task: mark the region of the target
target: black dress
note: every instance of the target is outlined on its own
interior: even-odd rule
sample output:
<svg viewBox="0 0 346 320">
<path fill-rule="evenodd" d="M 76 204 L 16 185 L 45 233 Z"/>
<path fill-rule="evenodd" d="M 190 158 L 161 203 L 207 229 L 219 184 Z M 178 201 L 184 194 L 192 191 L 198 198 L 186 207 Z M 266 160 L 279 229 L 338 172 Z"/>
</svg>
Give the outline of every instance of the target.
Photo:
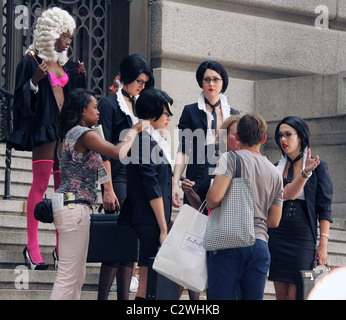
<svg viewBox="0 0 346 320">
<path fill-rule="evenodd" d="M 304 200 L 284 201 L 281 221 L 278 227 L 269 229 L 269 248 L 271 256 L 271 262 L 269 275 L 268 279 L 274 281 L 296 284 L 298 275 L 300 270 L 308 270 L 312 268 L 315 252 L 315 242 L 308 216 L 306 203 Z"/>
<path fill-rule="evenodd" d="M 317 229 L 319 220 L 326 220 L 333 223 L 331 207 L 333 192 L 333 184 L 329 172 L 327 163 L 321 160 L 319 166 L 313 171 L 312 175 L 305 184 L 304 189 L 305 200 L 284 201 L 281 221 L 278 227 L 269 229 L 269 240 L 268 244 L 271 256 L 271 262 L 268 280 L 291 283 L 296 284 L 299 271 L 312 269 L 318 235 Z M 277 165 L 284 168 L 285 162 L 283 158 Z M 285 186 L 285 178 L 283 178 Z"/>
</svg>

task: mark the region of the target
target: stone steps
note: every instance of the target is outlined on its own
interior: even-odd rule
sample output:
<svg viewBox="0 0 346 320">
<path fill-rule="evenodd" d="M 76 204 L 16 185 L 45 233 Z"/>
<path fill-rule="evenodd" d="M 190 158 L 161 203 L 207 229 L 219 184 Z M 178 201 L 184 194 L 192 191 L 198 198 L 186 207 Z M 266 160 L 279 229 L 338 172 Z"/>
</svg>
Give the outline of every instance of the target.
<svg viewBox="0 0 346 320">
<path fill-rule="evenodd" d="M 0 300 L 49 300 L 51 293 L 51 289 L 47 290 L 29 290 L 21 289 L 23 290 L 9 289 L 0 289 Z M 82 291 L 81 300 L 97 300 L 97 291 Z M 109 300 L 116 300 L 116 293 L 109 293 Z M 135 294 L 130 294 L 130 298 L 134 300 Z"/>
<path fill-rule="evenodd" d="M 27 197 L 29 193 L 32 182 L 32 165 L 31 152 L 24 152 L 12 150 L 11 173 L 11 196 L 13 200 L 22 200 L 26 201 Z M 4 195 L 5 170 L 6 166 L 5 161 L 5 145 L 0 143 L 0 156 L 1 154 L 0 163 L 0 195 Z M 51 175 L 49 182 L 49 186 L 46 192 L 47 197 L 51 198 L 51 196 L 54 191 L 54 187 L 53 175 Z M 101 190 L 98 185 L 98 200 L 102 199 Z"/>
</svg>

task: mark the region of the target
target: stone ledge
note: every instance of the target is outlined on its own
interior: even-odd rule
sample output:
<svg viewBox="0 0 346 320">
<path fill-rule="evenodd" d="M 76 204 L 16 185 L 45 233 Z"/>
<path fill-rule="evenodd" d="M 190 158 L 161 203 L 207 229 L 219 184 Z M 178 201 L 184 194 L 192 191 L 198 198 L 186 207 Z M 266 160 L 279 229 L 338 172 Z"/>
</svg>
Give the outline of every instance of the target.
<svg viewBox="0 0 346 320">
<path fill-rule="evenodd" d="M 346 45 L 346 36 L 345 32 L 327 29 L 319 30 L 315 28 L 313 24 L 307 25 L 282 21 L 213 9 L 173 2 L 166 1 L 155 3 L 152 8 L 152 58 L 165 58 L 178 60 L 199 62 L 210 59 L 217 60 L 229 67 L 291 75 L 324 74 L 336 73 L 346 69 L 346 54 L 343 49 Z M 210 30 L 208 37 L 199 30 Z"/>
<path fill-rule="evenodd" d="M 337 74 L 327 75 L 319 75 L 293 78 L 270 80 L 263 80 L 255 82 L 255 111 L 261 114 L 268 122 L 273 121 L 279 121 L 285 117 L 293 114 L 305 119 L 329 118 L 346 114 L 346 72 L 341 72 Z"/>
<path fill-rule="evenodd" d="M 341 0 L 339 0 L 338 3 L 337 17 L 337 21 L 339 21 L 343 23 L 346 23 L 346 2 Z"/>
<path fill-rule="evenodd" d="M 310 1 L 292 0 L 288 1 L 284 0 L 223 0 L 223 1 L 237 4 L 245 6 L 253 6 L 259 8 L 287 13 L 290 13 L 298 15 L 304 15 L 310 17 L 316 17 L 315 8 L 320 5 L 323 5 L 327 7 L 329 12 L 329 19 L 335 19 L 337 12 L 338 0 L 308 0 Z"/>
</svg>

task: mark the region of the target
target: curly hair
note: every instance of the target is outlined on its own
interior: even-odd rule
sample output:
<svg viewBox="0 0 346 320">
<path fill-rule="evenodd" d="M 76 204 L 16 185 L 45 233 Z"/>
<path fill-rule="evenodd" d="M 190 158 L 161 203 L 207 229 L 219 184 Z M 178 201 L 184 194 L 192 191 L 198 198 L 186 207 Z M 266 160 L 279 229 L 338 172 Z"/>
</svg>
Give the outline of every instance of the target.
<svg viewBox="0 0 346 320">
<path fill-rule="evenodd" d="M 55 49 L 55 44 L 60 35 L 66 32 L 70 32 L 72 35 L 76 27 L 76 24 L 72 16 L 66 11 L 57 7 L 53 7 L 44 11 L 37 21 L 34 31 L 34 38 L 33 42 L 29 47 L 26 53 L 31 50 L 37 50 L 40 58 L 46 61 L 50 61 L 59 62 L 59 64 L 63 66 L 68 60 L 67 51 L 58 54 Z"/>
<path fill-rule="evenodd" d="M 95 98 L 95 93 L 91 90 L 83 88 L 78 88 L 71 91 L 64 103 L 59 119 L 59 141 L 62 143 L 68 131 L 80 123 L 83 117 L 83 112 L 88 106 L 91 101 L 91 97 L 94 96 Z"/>
</svg>

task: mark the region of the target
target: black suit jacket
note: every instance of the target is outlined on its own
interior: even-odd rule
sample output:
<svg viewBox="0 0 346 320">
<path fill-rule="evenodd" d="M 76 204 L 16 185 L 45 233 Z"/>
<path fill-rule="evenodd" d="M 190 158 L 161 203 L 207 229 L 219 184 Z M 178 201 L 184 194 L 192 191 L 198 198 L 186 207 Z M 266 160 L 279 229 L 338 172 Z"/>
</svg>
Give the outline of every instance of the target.
<svg viewBox="0 0 346 320">
<path fill-rule="evenodd" d="M 179 134 L 179 145 L 178 152 L 183 152 L 190 158 L 187 166 L 186 177 L 191 180 L 195 180 L 196 174 L 202 170 L 205 166 L 205 149 L 200 146 L 204 146 L 208 127 L 206 113 L 198 108 L 198 103 L 193 103 L 195 104 L 186 105 L 183 110 L 182 114 L 179 121 L 178 128 L 180 129 Z M 232 108 L 230 110 L 230 115 L 240 114 L 238 113 L 240 112 Z M 198 128 L 200 134 L 196 135 L 190 135 L 186 129 L 190 129 L 193 133 L 197 133 Z"/>
<path fill-rule="evenodd" d="M 165 217 L 168 226 L 171 216 L 172 168 L 164 156 L 162 150 L 146 131 L 139 133 L 135 141 L 131 150 L 131 162 L 126 166 L 127 180 L 127 197 L 122 206 L 119 219 L 119 223 L 157 225 L 157 221 L 154 212 L 151 207 L 150 201 L 157 198 L 162 197 L 164 205 Z"/>
<path fill-rule="evenodd" d="M 315 242 L 317 241 L 317 221 L 323 220 L 327 220 L 332 223 L 333 221 L 332 217 L 331 206 L 333 194 L 333 186 L 331 178 L 329 172 L 327 163 L 321 160 L 320 163 L 314 171 L 313 171 L 311 176 L 306 183 L 304 187 L 304 191 L 305 199 L 307 205 L 308 217 L 310 223 L 311 229 Z M 280 163 L 278 162 L 274 165 L 276 166 Z"/>
<path fill-rule="evenodd" d="M 98 106 L 98 109 L 100 113 L 99 118 L 99 124 L 102 124 L 104 135 L 106 140 L 116 145 L 120 140 L 120 136 L 123 130 L 125 130 L 123 133 L 128 129 L 132 127 L 132 119 L 121 110 L 117 99 L 117 95 L 115 94 L 108 97 L 101 99 Z M 111 162 L 112 173 L 112 177 L 115 177 L 119 170 L 124 169 L 124 165 L 118 160 L 113 159 L 104 157 L 103 159 Z"/>
<path fill-rule="evenodd" d="M 304 187 L 305 200 L 307 205 L 308 213 L 313 235 L 316 242 L 317 238 L 317 221 L 322 220 L 327 220 L 332 223 L 333 222 L 331 210 L 331 206 L 333 194 L 333 186 L 331 178 L 329 172 L 327 163 L 321 160 L 320 163 L 306 183 Z"/>
</svg>

